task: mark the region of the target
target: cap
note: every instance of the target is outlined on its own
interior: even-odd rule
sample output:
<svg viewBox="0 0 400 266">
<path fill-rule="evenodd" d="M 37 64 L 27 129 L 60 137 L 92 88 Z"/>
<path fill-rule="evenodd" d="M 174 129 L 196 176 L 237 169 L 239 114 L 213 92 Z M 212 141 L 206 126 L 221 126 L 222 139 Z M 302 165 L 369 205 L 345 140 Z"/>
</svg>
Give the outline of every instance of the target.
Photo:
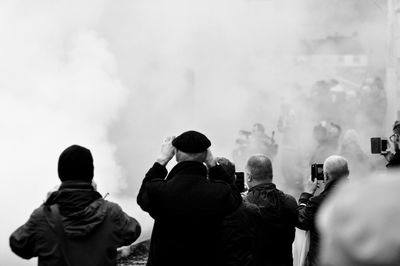
<svg viewBox="0 0 400 266">
<path fill-rule="evenodd" d="M 172 145 L 179 150 L 183 152 L 190 153 L 198 153 L 206 151 L 211 145 L 211 143 L 209 139 L 203 134 L 199 132 L 191 130 L 192 131 L 187 131 L 183 133 L 177 137 L 172 141 Z"/>
</svg>

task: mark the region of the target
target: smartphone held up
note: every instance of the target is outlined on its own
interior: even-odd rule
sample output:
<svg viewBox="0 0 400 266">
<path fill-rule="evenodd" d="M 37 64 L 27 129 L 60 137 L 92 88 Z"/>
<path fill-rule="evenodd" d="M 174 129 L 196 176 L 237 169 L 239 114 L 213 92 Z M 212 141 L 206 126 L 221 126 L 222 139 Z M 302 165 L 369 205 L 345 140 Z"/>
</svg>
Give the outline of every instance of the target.
<svg viewBox="0 0 400 266">
<path fill-rule="evenodd" d="M 317 181 L 324 180 L 323 168 L 323 164 L 312 164 L 311 167 L 311 179 L 313 182 L 316 178 Z"/>
</svg>

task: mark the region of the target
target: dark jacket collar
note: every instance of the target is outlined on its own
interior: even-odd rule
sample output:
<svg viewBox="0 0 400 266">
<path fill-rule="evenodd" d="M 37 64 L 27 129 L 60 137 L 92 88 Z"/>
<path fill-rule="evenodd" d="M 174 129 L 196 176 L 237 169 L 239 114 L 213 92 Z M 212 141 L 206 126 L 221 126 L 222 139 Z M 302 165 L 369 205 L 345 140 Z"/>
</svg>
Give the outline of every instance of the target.
<svg viewBox="0 0 400 266">
<path fill-rule="evenodd" d="M 207 175 L 207 168 L 202 162 L 192 161 L 182 161 L 184 162 L 180 162 L 172 168 L 167 177 L 167 179 L 169 179 L 177 175 L 191 175 L 202 176 L 206 177 Z"/>
<path fill-rule="evenodd" d="M 61 185 L 58 191 L 53 192 L 49 197 L 44 204 L 49 206 L 53 204 L 58 204 L 60 209 L 61 214 L 66 216 L 83 210 L 89 205 L 96 200 L 103 197 L 96 191 L 94 189 L 91 183 L 86 182 L 68 181 L 64 181 Z"/>
<path fill-rule="evenodd" d="M 343 182 L 347 182 L 348 180 L 348 178 L 341 178 L 337 179 L 328 181 L 326 185 L 325 186 L 323 193 L 328 193 L 332 190 L 336 188 L 339 184 Z"/>
<path fill-rule="evenodd" d="M 271 189 L 275 189 L 276 187 L 277 186 L 273 183 L 261 183 L 263 184 L 259 184 L 249 189 L 249 193 L 250 192 L 257 190 L 261 190 L 262 188 L 262 190 L 267 189 L 267 190 Z"/>
<path fill-rule="evenodd" d="M 72 189 L 86 190 L 90 190 L 93 191 L 94 189 L 91 183 L 91 182 L 72 181 L 63 181 L 61 185 L 59 189 L 59 190 Z"/>
</svg>

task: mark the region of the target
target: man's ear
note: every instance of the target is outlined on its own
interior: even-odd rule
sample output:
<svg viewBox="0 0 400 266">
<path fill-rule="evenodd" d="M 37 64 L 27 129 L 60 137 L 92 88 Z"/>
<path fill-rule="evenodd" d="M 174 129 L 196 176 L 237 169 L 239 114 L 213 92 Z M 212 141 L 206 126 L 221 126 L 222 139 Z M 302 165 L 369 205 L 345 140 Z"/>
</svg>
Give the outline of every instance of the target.
<svg viewBox="0 0 400 266">
<path fill-rule="evenodd" d="M 251 182 L 253 180 L 250 174 L 247 174 L 247 182 Z"/>
<path fill-rule="evenodd" d="M 325 180 L 327 183 L 330 179 L 330 178 L 329 174 L 325 172 L 324 174 L 325 178 Z"/>
</svg>

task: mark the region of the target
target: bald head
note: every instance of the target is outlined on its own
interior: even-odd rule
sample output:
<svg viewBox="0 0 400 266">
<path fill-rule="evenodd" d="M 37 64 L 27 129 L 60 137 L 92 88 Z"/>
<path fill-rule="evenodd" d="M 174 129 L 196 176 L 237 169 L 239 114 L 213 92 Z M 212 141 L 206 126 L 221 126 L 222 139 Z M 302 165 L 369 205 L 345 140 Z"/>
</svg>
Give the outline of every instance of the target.
<svg viewBox="0 0 400 266">
<path fill-rule="evenodd" d="M 270 182 L 272 181 L 273 173 L 271 160 L 266 156 L 264 155 L 252 155 L 248 160 L 246 165 L 246 169 L 248 174 L 250 178 L 256 181 L 265 182 Z"/>
<path fill-rule="evenodd" d="M 326 159 L 324 163 L 323 170 L 328 181 L 329 180 L 334 180 L 342 178 L 346 178 L 349 174 L 348 163 L 346 159 L 344 157 L 336 155 L 332 155 Z"/>
</svg>

